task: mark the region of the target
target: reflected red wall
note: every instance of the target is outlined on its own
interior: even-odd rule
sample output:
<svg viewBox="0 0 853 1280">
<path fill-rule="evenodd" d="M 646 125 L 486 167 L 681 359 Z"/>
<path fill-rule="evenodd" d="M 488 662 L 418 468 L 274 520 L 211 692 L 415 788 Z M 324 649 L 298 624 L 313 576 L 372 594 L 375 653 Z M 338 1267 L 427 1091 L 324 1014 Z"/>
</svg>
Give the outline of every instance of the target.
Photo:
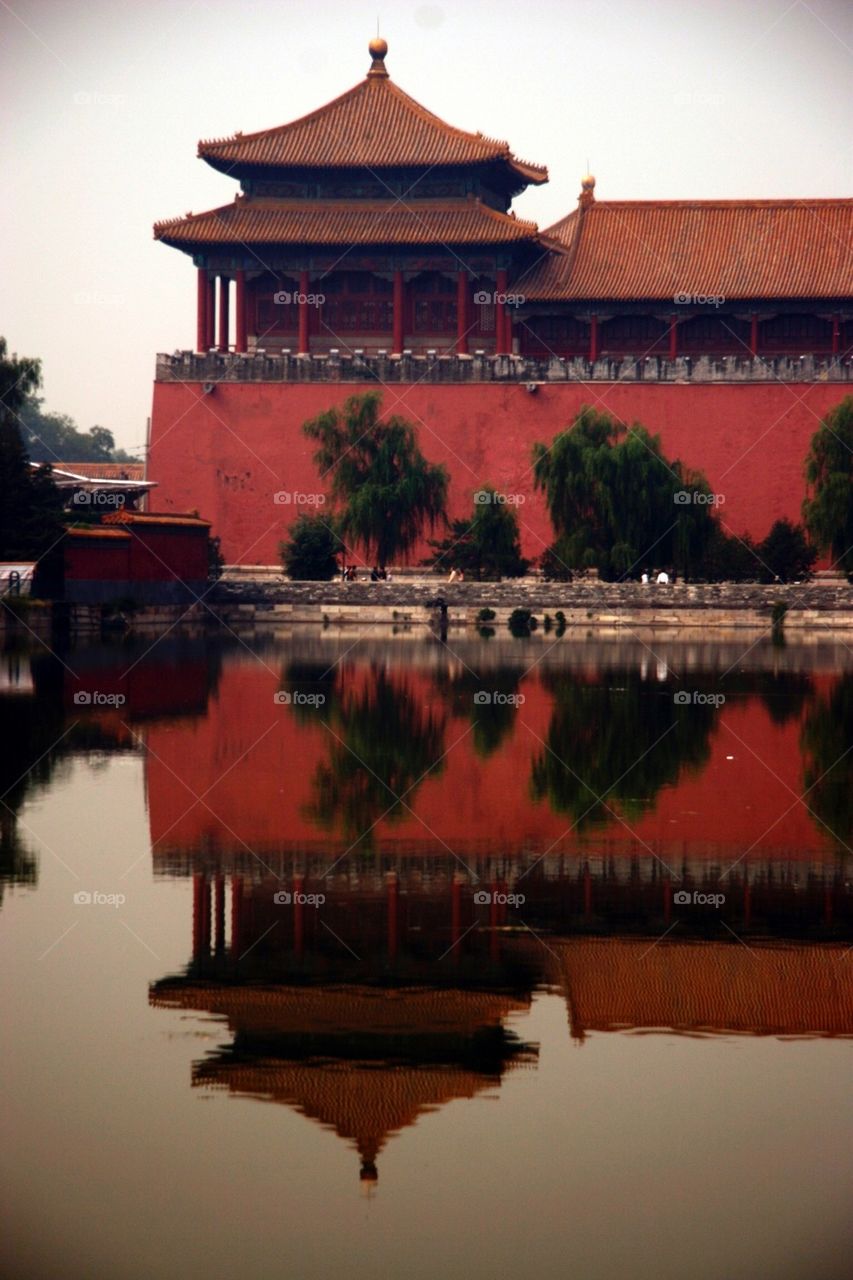
<svg viewBox="0 0 853 1280">
<path fill-rule="evenodd" d="M 377 823 L 374 844 L 383 851 L 474 854 L 518 852 L 523 849 L 647 854 L 646 846 L 667 859 L 689 856 L 738 858 L 750 848 L 753 859 L 777 856 L 806 859 L 832 856 L 832 843 L 797 800 L 803 789 L 800 747 L 801 717 L 775 724 L 760 698 L 731 699 L 719 713 L 711 733 L 709 762 L 697 775 L 683 773 L 677 785 L 662 788 L 648 813 L 625 826 L 617 821 L 578 834 L 569 815 L 553 813 L 546 801 L 532 803 L 529 787 L 531 765 L 547 737 L 552 704 L 550 695 L 534 674 L 522 686 L 526 701 L 516 713 L 511 730 L 494 754 L 485 759 L 475 752 L 469 716 L 447 716 L 442 770 L 431 773 L 407 796 L 415 815 Z M 323 725 L 323 711 L 294 711 L 273 701 L 279 677 L 258 663 L 227 663 L 206 718 L 167 726 L 156 724 L 146 727 L 148 800 L 155 860 L 170 853 L 220 849 L 236 854 L 297 851 L 343 852 L 354 839 L 338 829 L 326 833 L 305 813 L 312 800 L 315 771 L 338 743 Z M 446 706 L 426 672 L 391 673 L 406 682 L 407 696 L 425 700 L 439 710 Z M 368 677 L 367 668 L 345 668 L 345 683 L 352 692 Z M 833 678 L 816 677 L 815 686 L 825 694 Z"/>
</svg>

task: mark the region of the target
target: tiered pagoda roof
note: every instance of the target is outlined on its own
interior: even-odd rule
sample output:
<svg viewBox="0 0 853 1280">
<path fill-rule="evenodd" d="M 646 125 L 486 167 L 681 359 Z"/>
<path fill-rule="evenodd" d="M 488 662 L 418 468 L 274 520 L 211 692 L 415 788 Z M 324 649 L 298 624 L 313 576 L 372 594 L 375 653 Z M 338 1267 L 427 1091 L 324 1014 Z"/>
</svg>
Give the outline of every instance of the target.
<svg viewBox="0 0 853 1280">
<path fill-rule="evenodd" d="M 595 298 L 619 300 L 674 299 L 677 295 L 720 296 L 727 300 L 751 298 L 835 298 L 853 295 L 853 199 L 677 201 L 596 201 L 593 197 L 594 179 L 587 178 L 578 207 L 543 234 L 561 243 L 566 253 L 547 255 L 515 285 L 530 300 L 564 301 Z"/>
<path fill-rule="evenodd" d="M 414 245 L 455 244 L 459 245 L 502 244 L 536 239 L 537 226 L 499 211 L 474 198 L 459 200 L 420 200 L 409 203 L 363 200 L 281 201 L 274 198 L 239 195 L 234 203 L 207 212 L 155 224 L 155 238 L 184 250 L 196 245 L 224 244 L 331 245 L 369 244 Z"/>
<path fill-rule="evenodd" d="M 515 158 L 507 142 L 454 128 L 426 109 L 391 81 L 385 68 L 386 41 L 379 39 L 369 42 L 373 63 L 365 79 L 326 105 L 290 123 L 256 133 L 200 142 L 197 155 L 219 170 L 235 177 L 243 173 L 290 169 L 366 168 L 373 170 L 407 167 L 470 167 L 474 165 L 498 165 L 506 171 L 515 190 L 548 181 L 547 169 Z"/>
</svg>

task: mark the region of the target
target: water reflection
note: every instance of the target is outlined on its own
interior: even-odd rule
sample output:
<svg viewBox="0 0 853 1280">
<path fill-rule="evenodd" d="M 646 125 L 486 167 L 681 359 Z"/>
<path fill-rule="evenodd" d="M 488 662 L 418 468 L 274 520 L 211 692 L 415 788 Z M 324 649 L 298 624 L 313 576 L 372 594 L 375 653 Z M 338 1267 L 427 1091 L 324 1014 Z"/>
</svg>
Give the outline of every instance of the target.
<svg viewBox="0 0 853 1280">
<path fill-rule="evenodd" d="M 372 665 L 366 669 L 335 667 L 333 680 L 315 682 L 326 698 L 320 709 L 329 737 L 327 758 L 317 764 L 311 784 L 312 798 L 304 812 L 325 830 L 338 829 L 344 838 L 365 852 L 375 847 L 374 831 L 379 818 L 394 823 L 411 811 L 419 786 L 427 776 L 437 777 L 441 774 L 446 717 L 440 709 L 422 701 L 405 674 Z M 290 669 L 288 682 L 305 691 L 305 669 Z M 301 714 L 309 717 L 312 713 L 301 703 Z"/>
<path fill-rule="evenodd" d="M 538 1048 L 505 1024 L 527 1012 L 534 991 L 543 985 L 560 992 L 566 1003 L 569 1035 L 579 1044 L 592 1032 L 661 1031 L 672 1033 L 834 1037 L 853 1035 L 853 988 L 839 962 L 853 925 L 853 898 L 844 876 L 803 877 L 793 868 L 767 866 L 737 881 L 685 874 L 684 886 L 727 890 L 723 907 L 680 909 L 670 881 L 651 860 L 622 866 L 533 862 L 522 858 L 487 862 L 473 881 L 448 857 L 429 865 L 413 859 L 390 871 L 366 871 L 357 859 L 340 862 L 333 873 L 283 860 L 275 877 L 233 875 L 229 887 L 211 859 L 195 861 L 192 958 L 182 973 L 153 982 L 149 1000 L 156 1007 L 206 1014 L 226 1024 L 230 1041 L 193 1065 L 192 1085 L 288 1105 L 335 1132 L 358 1150 L 362 1182 L 377 1181 L 377 1157 L 389 1139 L 443 1104 L 497 1087 L 508 1070 L 536 1066 Z M 230 901 L 230 935 L 226 945 L 226 909 Z"/>
<path fill-rule="evenodd" d="M 853 751 L 853 677 L 847 673 L 828 692 L 824 692 L 810 707 L 804 723 L 801 743 L 804 759 L 804 787 L 810 811 L 838 845 L 850 853 L 849 841 L 853 835 L 853 785 L 850 762 Z"/>
</svg>

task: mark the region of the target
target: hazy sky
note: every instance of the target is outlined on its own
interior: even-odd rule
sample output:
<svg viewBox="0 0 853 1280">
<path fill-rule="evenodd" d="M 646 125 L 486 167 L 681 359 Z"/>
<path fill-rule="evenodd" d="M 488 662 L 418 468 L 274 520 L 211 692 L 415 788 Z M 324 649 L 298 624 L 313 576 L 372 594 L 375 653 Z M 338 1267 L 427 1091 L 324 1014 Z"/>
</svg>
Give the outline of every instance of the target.
<svg viewBox="0 0 853 1280">
<path fill-rule="evenodd" d="M 550 182 L 516 201 L 518 214 L 546 226 L 573 208 L 589 160 L 600 198 L 824 197 L 850 195 L 853 64 L 853 5 L 842 0 L 705 0 L 543 0 L 468 0 L 454 4 L 344 0 L 258 0 L 254 3 L 206 0 L 0 0 L 0 117 L 5 233 L 0 237 L 1 331 L 17 353 L 43 357 L 47 408 L 70 413 L 84 430 L 97 423 L 113 430 L 120 445 L 139 448 L 144 441 L 156 352 L 191 347 L 195 337 L 195 274 L 189 257 L 152 241 L 153 221 L 227 203 L 239 187 L 195 158 L 197 140 L 278 125 L 306 113 L 357 83 L 370 66 L 366 46 L 380 18 L 390 74 L 407 92 L 454 125 L 508 139 L 518 157 L 549 165 Z"/>
</svg>

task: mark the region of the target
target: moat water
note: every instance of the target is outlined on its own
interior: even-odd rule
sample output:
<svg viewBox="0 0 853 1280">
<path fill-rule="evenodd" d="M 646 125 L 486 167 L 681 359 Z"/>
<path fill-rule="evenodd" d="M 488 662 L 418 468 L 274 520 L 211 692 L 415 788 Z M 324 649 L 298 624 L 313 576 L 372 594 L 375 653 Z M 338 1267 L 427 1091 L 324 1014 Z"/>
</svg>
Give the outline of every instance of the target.
<svg viewBox="0 0 853 1280">
<path fill-rule="evenodd" d="M 493 1277 L 773 1280 L 838 1280 L 849 1274 L 853 996 L 853 651 L 842 643 L 707 642 L 492 637 L 440 640 L 311 631 L 286 639 L 176 637 L 0 654 L 0 844 L 5 1202 L 2 1273 L 25 1280 L 136 1280 Z"/>
</svg>

